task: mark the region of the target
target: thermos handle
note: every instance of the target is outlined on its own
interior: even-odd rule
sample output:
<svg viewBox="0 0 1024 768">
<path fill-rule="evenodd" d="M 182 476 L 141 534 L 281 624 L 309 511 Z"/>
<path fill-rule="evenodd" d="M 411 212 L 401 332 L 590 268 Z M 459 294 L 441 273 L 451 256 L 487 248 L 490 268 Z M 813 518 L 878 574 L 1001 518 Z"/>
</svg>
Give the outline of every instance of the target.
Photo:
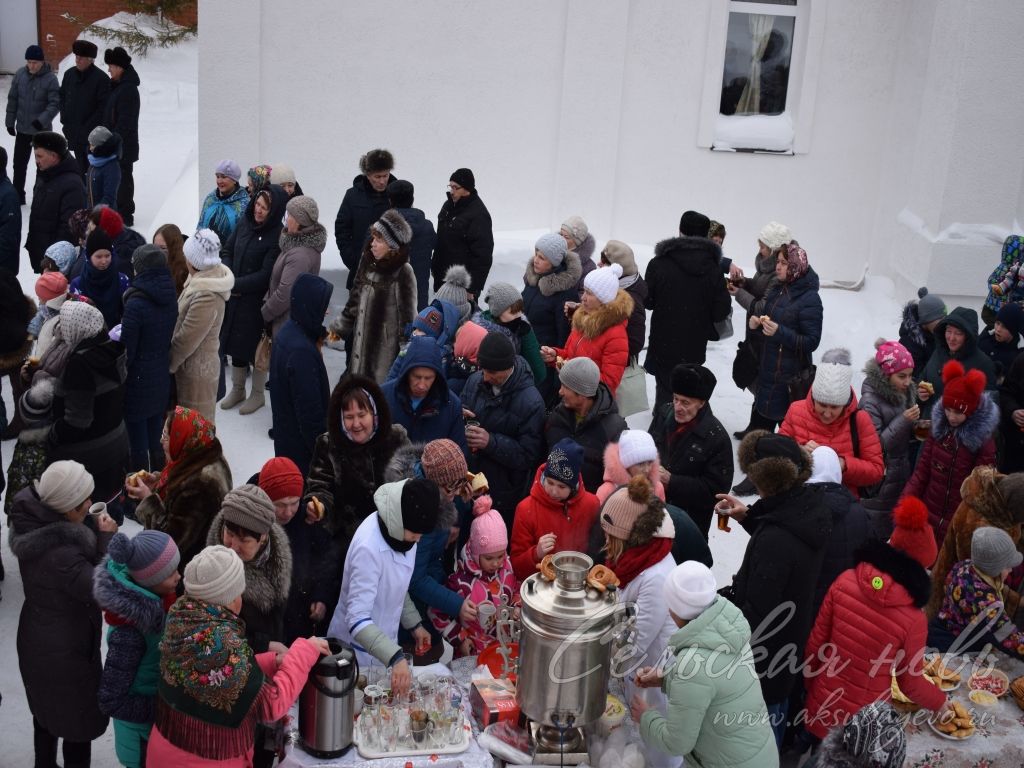
<svg viewBox="0 0 1024 768">
<path fill-rule="evenodd" d="M 356 686 L 360 672 L 360 668 L 356 654 L 353 652 L 352 658 L 350 663 L 354 666 L 354 671 L 350 679 L 349 685 L 339 692 L 335 692 L 328 689 L 321 681 L 321 676 L 314 671 L 310 674 L 311 681 L 317 691 L 331 698 L 342 698 L 350 694 Z M 342 665 L 336 664 L 334 677 L 339 678 L 338 672 Z"/>
</svg>

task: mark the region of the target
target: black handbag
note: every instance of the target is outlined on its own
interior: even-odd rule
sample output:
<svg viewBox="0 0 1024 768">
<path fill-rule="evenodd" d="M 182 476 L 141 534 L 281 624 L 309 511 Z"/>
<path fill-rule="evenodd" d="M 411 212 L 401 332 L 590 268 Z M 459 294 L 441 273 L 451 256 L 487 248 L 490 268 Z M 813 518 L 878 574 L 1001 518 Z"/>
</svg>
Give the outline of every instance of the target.
<svg viewBox="0 0 1024 768">
<path fill-rule="evenodd" d="M 759 371 L 759 359 L 751 344 L 746 341 L 739 341 L 732 367 L 732 378 L 738 389 L 745 389 L 749 387 L 756 381 Z"/>
<path fill-rule="evenodd" d="M 815 377 L 816 368 L 813 364 L 801 370 L 787 381 L 787 386 L 790 402 L 794 402 L 805 399 L 810 391 Z"/>
</svg>

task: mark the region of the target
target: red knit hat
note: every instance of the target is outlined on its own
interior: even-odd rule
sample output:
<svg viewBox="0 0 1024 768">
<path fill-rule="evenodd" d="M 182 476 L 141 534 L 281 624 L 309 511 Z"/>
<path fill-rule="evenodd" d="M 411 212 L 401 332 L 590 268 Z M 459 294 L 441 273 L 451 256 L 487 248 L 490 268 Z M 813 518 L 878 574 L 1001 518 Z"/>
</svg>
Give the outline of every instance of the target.
<svg viewBox="0 0 1024 768">
<path fill-rule="evenodd" d="M 951 360 L 943 366 L 942 375 L 944 386 L 942 398 L 943 407 L 953 409 L 969 416 L 977 410 L 987 383 L 987 378 L 982 371 L 975 369 L 965 372 L 962 364 L 955 360 Z"/>
<path fill-rule="evenodd" d="M 921 500 L 913 496 L 905 496 L 893 511 L 894 530 L 890 537 L 889 544 L 894 548 L 903 552 L 914 559 L 925 568 L 929 568 L 936 559 L 938 551 L 933 530 L 928 521 L 928 509 Z"/>
<path fill-rule="evenodd" d="M 60 271 L 55 272 L 47 272 L 41 275 L 37 280 L 35 286 L 35 292 L 38 298 L 44 303 L 56 298 L 66 295 L 68 291 L 68 283 L 67 279 Z"/>
<path fill-rule="evenodd" d="M 304 478 L 297 466 L 291 459 L 284 457 L 274 457 L 267 461 L 260 470 L 258 483 L 260 488 L 274 501 L 289 497 L 301 497 L 303 490 Z"/>
<path fill-rule="evenodd" d="M 124 230 L 124 224 L 123 219 L 119 213 L 108 206 L 104 206 L 100 212 L 98 225 L 112 240 L 117 238 Z"/>
</svg>

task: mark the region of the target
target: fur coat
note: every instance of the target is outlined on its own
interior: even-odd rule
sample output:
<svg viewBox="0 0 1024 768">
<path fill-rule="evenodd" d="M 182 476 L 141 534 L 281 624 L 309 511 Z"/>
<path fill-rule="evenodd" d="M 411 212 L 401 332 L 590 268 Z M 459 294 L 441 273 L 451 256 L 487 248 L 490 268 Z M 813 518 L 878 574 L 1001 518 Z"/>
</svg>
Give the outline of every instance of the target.
<svg viewBox="0 0 1024 768">
<path fill-rule="evenodd" d="M 571 332 L 564 345 L 555 347 L 556 354 L 566 361 L 578 357 L 589 357 L 597 364 L 601 374 L 601 379 L 614 397 L 629 359 L 629 346 L 626 328 L 633 309 L 633 300 L 626 291 L 619 289 L 614 299 L 589 312 L 580 307 L 573 315 Z"/>
<path fill-rule="evenodd" d="M 300 274 L 307 273 L 319 275 L 321 263 L 321 257 L 327 241 L 326 229 L 319 223 L 296 233 L 290 233 L 286 230 L 282 231 L 279 238 L 280 253 L 274 261 L 269 284 L 261 310 L 263 322 L 272 324 L 274 336 L 290 316 L 292 287 Z"/>
<path fill-rule="evenodd" d="M 374 259 L 367 245 L 364 249 L 355 278 L 355 282 L 347 303 L 340 315 L 331 322 L 330 331 L 343 338 L 351 336 L 347 365 L 347 373 L 366 376 L 379 383 L 383 383 L 393 362 L 399 353 L 403 330 L 415 318 L 417 296 L 415 275 L 408 259 L 408 249 L 404 247 L 398 251 L 392 251 L 379 260 Z"/>
<path fill-rule="evenodd" d="M 577 284 L 581 281 L 582 270 L 579 258 L 575 252 L 568 252 L 560 267 L 542 275 L 538 275 L 534 269 L 532 259 L 527 263 L 522 294 L 524 303 L 524 311 L 540 344 L 546 346 L 558 346 L 567 339 L 571 328 L 570 323 L 564 312 L 564 304 L 568 301 L 578 301 Z"/>
<path fill-rule="evenodd" d="M 226 266 L 220 265 L 190 275 L 178 300 L 178 315 L 171 343 L 170 371 L 175 377 L 178 404 L 198 411 L 213 424 L 216 416 L 215 406 L 220 368 L 219 337 L 227 301 L 234 283 L 234 276 Z"/>
</svg>

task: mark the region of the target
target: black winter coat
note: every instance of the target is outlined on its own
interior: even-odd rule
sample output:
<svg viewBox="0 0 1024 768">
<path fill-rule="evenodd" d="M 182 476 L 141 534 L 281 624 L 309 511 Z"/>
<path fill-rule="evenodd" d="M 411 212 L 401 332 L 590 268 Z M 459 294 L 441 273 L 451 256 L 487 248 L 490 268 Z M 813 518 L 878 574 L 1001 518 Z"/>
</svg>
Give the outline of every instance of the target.
<svg viewBox="0 0 1024 768">
<path fill-rule="evenodd" d="M 110 92 L 110 78 L 92 63 L 83 73 L 73 66 L 64 73 L 60 88 L 60 114 L 63 133 L 73 151 L 77 147 L 87 146 L 89 133 L 96 127 L 103 123 L 104 113 Z"/>
<path fill-rule="evenodd" d="M 457 202 L 453 201 L 450 192 L 438 215 L 437 238 L 431 266 L 435 291 L 439 288 L 449 267 L 456 264 L 463 264 L 471 276 L 469 292 L 477 296 L 481 296 L 492 264 L 494 243 L 491 216 L 482 200 L 474 189 L 469 197 L 463 198 Z"/>
<path fill-rule="evenodd" d="M 130 281 L 134 279 L 134 268 L 131 260 L 136 249 L 146 243 L 145 239 L 140 233 L 126 226 L 121 233 L 113 240 L 113 259 L 118 271 L 127 276 Z"/>
<path fill-rule="evenodd" d="M 642 276 L 637 275 L 636 280 L 624 289 L 633 299 L 633 309 L 626 326 L 629 348 L 629 358 L 631 362 L 638 361 L 646 342 L 646 302 L 649 292 L 646 282 Z"/>
<path fill-rule="evenodd" d="M 749 508 L 748 515 L 742 524 L 750 536 L 740 569 L 733 578 L 731 599 L 742 611 L 753 632 L 752 647 L 765 701 L 769 705 L 785 700 L 791 693 L 803 656 L 803 650 L 815 617 L 813 612 L 814 594 L 831 532 L 831 515 L 819 493 L 801 484 L 777 495 L 761 499 Z"/>
<path fill-rule="evenodd" d="M 270 390 L 273 415 L 274 445 L 275 455 L 292 459 L 303 474 L 307 474 L 317 439 L 327 429 L 326 419 L 330 390 L 326 368 L 317 343 L 323 331 L 323 321 L 334 287 L 319 276 L 301 274 L 292 288 L 290 318 L 275 335 L 270 362 Z"/>
<path fill-rule="evenodd" d="M 814 593 L 812 617 L 816 616 L 828 590 L 837 577 L 844 571 L 853 567 L 858 563 L 854 553 L 866 543 L 871 533 L 866 510 L 847 488 L 840 483 L 828 482 L 818 483 L 807 483 L 810 489 L 819 493 L 831 516 L 832 528 Z"/>
<path fill-rule="evenodd" d="M 934 351 L 935 345 L 935 336 L 923 328 L 918 319 L 918 303 L 911 301 L 905 304 L 902 313 L 902 320 L 899 330 L 899 340 L 912 355 L 914 362 L 914 368 L 913 373 L 915 380 L 919 378 L 924 368 Z"/>
<path fill-rule="evenodd" d="M 709 339 L 717 339 L 713 323 L 726 319 L 732 303 L 720 268 L 721 249 L 708 238 L 690 237 L 676 237 L 658 243 L 645 275 L 648 291 L 646 308 L 652 310 L 650 336 L 644 367 L 651 375 L 667 377 L 676 365 L 683 362 L 702 364 L 706 361 L 706 347 Z"/>
<path fill-rule="evenodd" d="M 1000 422 L 999 428 L 1003 441 L 999 464 L 999 471 L 1007 474 L 1024 471 L 1024 431 L 1013 422 L 1013 411 L 1024 409 L 1024 355 L 1020 355 L 1010 367 L 1001 385 L 999 394 Z"/>
<path fill-rule="evenodd" d="M 480 370 L 470 376 L 462 392 L 462 406 L 474 413 L 481 426 L 490 433 L 490 442 L 487 447 L 470 453 L 468 459 L 470 469 L 475 472 L 484 472 L 488 480 L 494 508 L 500 511 L 510 530 L 516 504 L 527 495 L 536 468 L 543 459 L 544 403 L 534 384 L 533 376 L 527 363 L 517 355 L 512 375 L 495 395 L 491 387 L 483 382 L 483 374 Z"/>
<path fill-rule="evenodd" d="M 346 191 L 335 220 L 335 239 L 343 264 L 349 271 L 351 277 L 357 269 L 370 226 L 377 221 L 390 206 L 386 191 L 376 192 L 365 175 L 360 174 L 353 179 L 352 186 Z M 393 175 L 389 175 L 388 184 L 397 180 Z"/>
<path fill-rule="evenodd" d="M 522 294 L 525 314 L 541 346 L 561 347 L 567 341 L 571 328 L 571 323 L 564 311 L 564 302 L 580 300 L 576 287 L 582 273 L 579 257 L 573 252 L 569 252 L 559 267 L 543 275 L 536 275 L 531 259 L 527 264 Z"/>
<path fill-rule="evenodd" d="M 675 420 L 671 404 L 666 404 L 660 417 L 652 422 L 652 432 L 662 465 L 672 476 L 665 487 L 666 503 L 677 506 L 688 513 L 706 539 L 709 534 L 716 494 L 728 492 L 732 483 L 734 468 L 732 443 L 723 425 L 713 414 L 710 405 L 706 404 L 695 418 L 698 423 L 675 440 L 673 436 L 679 426 Z"/>
<path fill-rule="evenodd" d="M 417 286 L 417 311 L 424 309 L 429 304 L 430 270 L 431 257 L 436 243 L 437 236 L 432 222 L 426 218 L 422 210 L 414 208 L 398 208 L 397 210 L 406 220 L 412 229 L 413 236 L 409 246 L 409 261 L 415 274 Z"/>
<path fill-rule="evenodd" d="M 0 267 L 9 271 L 13 274 L 17 275 L 20 265 L 20 257 L 22 218 L 19 196 L 8 176 L 0 170 Z"/>
<path fill-rule="evenodd" d="M 139 144 L 138 125 L 140 109 L 140 99 L 139 92 L 140 78 L 134 67 L 130 64 L 125 69 L 120 80 L 110 82 L 110 91 L 105 106 L 102 124 L 121 137 L 123 143 L 121 160 L 126 163 L 138 162 L 139 156 Z"/>
<path fill-rule="evenodd" d="M 619 413 L 617 405 L 606 385 L 602 382 L 598 386 L 593 405 L 581 422 L 577 421 L 576 414 L 560 403 L 548 415 L 545 427 L 546 450 L 549 451 L 562 438 L 571 438 L 583 448 L 584 458 L 581 472 L 585 489 L 593 493 L 604 483 L 604 453 L 608 443 L 617 442 L 620 435 L 628 426 L 625 420 Z"/>
<path fill-rule="evenodd" d="M 965 370 L 978 369 L 986 375 L 987 381 L 986 389 L 996 389 L 996 369 L 991 359 L 978 349 L 978 316 L 976 311 L 970 308 L 956 307 L 934 327 L 935 348 L 921 374 L 921 379 L 932 383 L 935 395 L 928 401 L 930 405 L 938 401 L 944 389 L 942 378 L 942 369 L 948 360 L 955 359 L 961 362 Z M 948 325 L 959 329 L 967 335 L 963 345 L 954 356 L 951 352 L 945 338 L 945 332 Z"/>
<path fill-rule="evenodd" d="M 51 734 L 73 741 L 92 741 L 106 730 L 108 719 L 98 708 L 98 695 L 101 673 L 101 613 L 93 598 L 93 571 L 103 555 L 112 533 L 96 533 L 85 524 L 68 522 L 66 516 L 44 506 L 33 487 L 26 487 L 17 494 L 10 515 L 10 547 L 19 564 L 24 593 L 17 633 L 18 660 L 31 714 Z"/>
<path fill-rule="evenodd" d="M 124 294 L 121 339 L 126 351 L 127 375 L 124 408 L 125 421 L 139 421 L 165 413 L 170 397 L 170 345 L 177 319 L 177 297 L 173 280 L 167 267 L 159 267 L 137 274 L 131 286 Z"/>
<path fill-rule="evenodd" d="M 270 283 L 274 262 L 280 253 L 279 239 L 283 226 L 282 222 L 288 197 L 283 188 L 277 185 L 270 185 L 271 209 L 263 224 L 257 225 L 254 219 L 254 199 L 250 200 L 241 218 L 221 251 L 222 262 L 230 269 L 235 278 L 230 298 L 225 307 L 225 315 L 221 330 L 221 353 L 244 362 L 251 363 L 265 326 L 261 312 L 262 304 Z"/>
<path fill-rule="evenodd" d="M 84 183 L 78 164 L 69 154 L 54 166 L 37 174 L 29 217 L 29 228 L 25 246 L 34 269 L 38 267 L 48 247 L 59 240 L 75 242 L 68 224 L 69 219 L 73 213 L 86 207 L 86 197 Z"/>
</svg>

